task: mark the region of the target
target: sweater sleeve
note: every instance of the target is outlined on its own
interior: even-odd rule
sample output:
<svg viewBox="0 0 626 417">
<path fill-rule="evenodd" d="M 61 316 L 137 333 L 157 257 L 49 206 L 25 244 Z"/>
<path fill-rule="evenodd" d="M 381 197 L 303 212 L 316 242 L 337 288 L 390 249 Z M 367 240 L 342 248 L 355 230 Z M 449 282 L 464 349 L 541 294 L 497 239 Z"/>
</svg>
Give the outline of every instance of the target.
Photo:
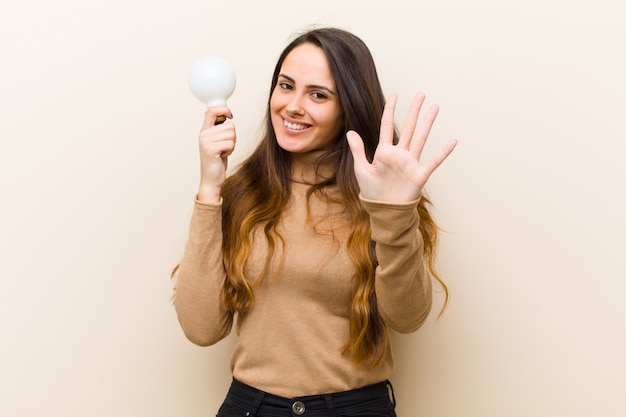
<svg viewBox="0 0 626 417">
<path fill-rule="evenodd" d="M 423 239 L 419 230 L 419 218 L 416 207 L 419 200 L 402 204 L 373 201 L 362 198 L 365 209 L 369 213 L 372 230 L 372 238 L 376 243 L 376 253 L 378 260 L 376 271 L 376 293 L 380 312 L 386 324 L 391 328 L 401 333 L 409 333 L 417 330 L 426 320 L 432 305 L 432 287 L 431 278 L 424 257 Z"/>
<path fill-rule="evenodd" d="M 174 304 L 180 325 L 187 338 L 197 345 L 206 346 L 214 344 L 228 335 L 232 327 L 232 315 L 223 308 L 221 301 L 221 295 L 222 285 L 226 276 L 223 260 L 222 243 L 222 204 L 202 204 L 196 200 L 190 222 L 189 234 L 184 253 L 177 272 L 174 295 Z"/>
</svg>

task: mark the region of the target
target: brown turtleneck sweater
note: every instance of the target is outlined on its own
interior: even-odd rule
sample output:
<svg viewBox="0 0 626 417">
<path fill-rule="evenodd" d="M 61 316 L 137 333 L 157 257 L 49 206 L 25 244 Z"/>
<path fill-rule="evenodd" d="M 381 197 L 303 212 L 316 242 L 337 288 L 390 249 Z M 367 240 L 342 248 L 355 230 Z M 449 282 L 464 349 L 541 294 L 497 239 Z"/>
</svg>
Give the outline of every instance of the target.
<svg viewBox="0 0 626 417">
<path fill-rule="evenodd" d="M 395 364 L 390 350 L 378 367 L 356 366 L 341 350 L 348 337 L 351 278 L 356 271 L 345 249 L 348 226 L 338 205 L 329 205 L 315 194 L 310 198 L 311 217 L 307 218 L 306 193 L 308 185 L 294 181 L 291 201 L 278 227 L 285 243 L 283 263 L 275 276 L 254 287 L 255 301 L 251 309 L 237 318 L 237 342 L 231 358 L 231 368 L 235 378 L 259 389 L 285 397 L 303 396 L 354 389 L 389 379 Z M 416 331 L 426 319 L 432 304 L 431 279 L 425 267 L 421 235 L 418 230 L 417 202 L 402 204 L 389 204 L 361 199 L 369 215 L 379 263 L 376 272 L 376 291 L 382 317 L 389 328 L 404 333 Z M 230 333 L 229 318 L 220 301 L 222 283 L 225 277 L 222 255 L 221 204 L 202 204 L 196 200 L 190 224 L 189 236 L 176 280 L 175 307 L 183 332 L 194 343 L 205 346 L 218 342 Z M 267 245 L 262 232 L 253 236 L 253 253 L 247 264 L 249 276 L 254 276 L 263 268 Z M 279 245 L 277 253 L 284 249 Z"/>
</svg>

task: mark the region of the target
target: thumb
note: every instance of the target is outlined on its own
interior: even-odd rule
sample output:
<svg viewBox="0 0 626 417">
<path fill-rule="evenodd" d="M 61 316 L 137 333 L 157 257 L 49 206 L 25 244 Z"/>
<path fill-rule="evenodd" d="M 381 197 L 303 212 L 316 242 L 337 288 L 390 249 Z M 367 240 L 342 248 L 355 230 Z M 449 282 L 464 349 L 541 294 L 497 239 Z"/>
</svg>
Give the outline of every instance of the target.
<svg viewBox="0 0 626 417">
<path fill-rule="evenodd" d="M 355 166 L 367 163 L 367 159 L 365 154 L 365 150 L 362 138 L 360 136 L 357 132 L 351 130 L 347 132 L 346 137 L 348 144 L 354 159 Z"/>
</svg>

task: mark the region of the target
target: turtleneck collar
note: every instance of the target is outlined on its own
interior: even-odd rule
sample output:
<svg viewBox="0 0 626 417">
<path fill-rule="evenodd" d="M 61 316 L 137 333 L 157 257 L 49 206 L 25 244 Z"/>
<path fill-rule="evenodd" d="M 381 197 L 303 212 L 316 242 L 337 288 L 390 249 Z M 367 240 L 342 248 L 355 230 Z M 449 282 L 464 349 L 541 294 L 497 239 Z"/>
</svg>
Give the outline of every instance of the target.
<svg viewBox="0 0 626 417">
<path fill-rule="evenodd" d="M 291 154 L 292 168 L 291 178 L 292 182 L 311 185 L 318 183 L 334 175 L 336 167 L 334 162 L 336 158 L 327 158 L 318 165 L 318 160 L 320 156 L 324 154 L 324 151 L 316 151 L 302 154 Z"/>
</svg>

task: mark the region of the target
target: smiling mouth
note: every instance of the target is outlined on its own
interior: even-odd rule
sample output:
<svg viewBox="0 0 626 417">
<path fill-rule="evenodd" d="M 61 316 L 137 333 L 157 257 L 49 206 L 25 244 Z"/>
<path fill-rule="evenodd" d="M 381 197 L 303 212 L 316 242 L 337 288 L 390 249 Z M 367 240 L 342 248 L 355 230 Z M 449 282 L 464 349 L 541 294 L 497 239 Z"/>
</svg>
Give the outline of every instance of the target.
<svg viewBox="0 0 626 417">
<path fill-rule="evenodd" d="M 293 123 L 283 119 L 284 126 L 290 129 L 295 130 L 303 130 L 309 127 L 309 125 L 308 125 Z"/>
</svg>

